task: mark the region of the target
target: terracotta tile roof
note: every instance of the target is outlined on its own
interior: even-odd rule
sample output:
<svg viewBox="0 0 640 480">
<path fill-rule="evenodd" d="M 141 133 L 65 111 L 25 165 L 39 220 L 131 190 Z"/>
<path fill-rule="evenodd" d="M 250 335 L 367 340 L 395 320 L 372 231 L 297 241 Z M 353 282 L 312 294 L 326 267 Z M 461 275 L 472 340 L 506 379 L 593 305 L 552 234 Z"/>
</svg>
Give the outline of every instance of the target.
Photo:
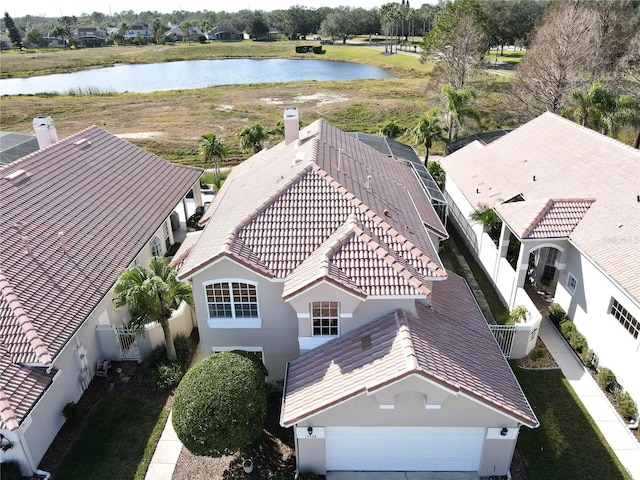
<svg viewBox="0 0 640 480">
<path fill-rule="evenodd" d="M 129 265 L 200 175 L 200 169 L 172 164 L 94 126 L 0 168 L 0 241 L 3 247 L 0 251 L 0 342 L 3 358 L 16 366 L 17 371 L 7 368 L 2 371 L 0 383 L 15 409 L 26 398 L 30 401 L 42 394 L 42 382 L 33 383 L 34 392 L 21 399 L 29 375 L 18 375 L 23 365 L 32 365 L 31 374 L 51 362 L 114 284 L 120 272 Z"/>
<path fill-rule="evenodd" d="M 547 204 L 537 217 L 522 235 L 523 238 L 543 238 L 568 237 L 577 226 L 584 216 L 594 201 L 593 199 L 570 199 L 566 200 L 549 200 Z"/>
<path fill-rule="evenodd" d="M 538 426 L 538 421 L 486 323 L 463 279 L 451 273 L 447 282 L 435 282 L 431 308 L 417 303 L 416 316 L 399 310 L 327 343 L 289 363 L 281 420 L 282 424 L 290 426 L 329 407 L 343 402 L 363 392 L 372 392 L 409 375 L 418 375 L 456 393 L 460 392 L 531 427 Z"/>
<path fill-rule="evenodd" d="M 630 264 L 628 258 L 640 258 L 640 242 L 634 240 L 640 230 L 640 204 L 637 200 L 640 171 L 640 151 L 554 114 L 547 112 L 486 146 L 472 144 L 444 158 L 441 163 L 447 175 L 464 194 L 472 205 L 485 204 L 495 208 L 516 231 L 524 233 L 549 200 L 558 199 L 580 200 L 589 199 L 593 202 L 569 234 L 569 240 L 635 298 L 640 302 L 640 263 Z M 533 202 L 532 207 L 526 210 L 526 219 L 516 219 L 511 209 L 525 209 L 528 202 Z M 520 193 L 526 201 L 509 204 L 502 203 Z"/>
<path fill-rule="evenodd" d="M 392 160 L 320 119 L 300 132 L 300 141 L 263 151 L 236 167 L 207 211 L 215 221 L 208 225 L 183 266 L 180 276 L 186 278 L 222 255 L 226 255 L 266 276 L 286 279 L 285 297 L 323 278 L 370 295 L 428 294 L 427 283 L 434 278 L 446 277 L 416 204 L 425 198 L 417 198 L 399 181 L 417 182 L 409 166 Z M 358 225 L 353 234 L 342 237 L 342 228 L 350 219 Z M 372 261 L 379 267 L 364 269 Z M 386 278 L 379 278 L 383 266 Z M 427 200 L 424 208 L 434 209 Z"/>
</svg>

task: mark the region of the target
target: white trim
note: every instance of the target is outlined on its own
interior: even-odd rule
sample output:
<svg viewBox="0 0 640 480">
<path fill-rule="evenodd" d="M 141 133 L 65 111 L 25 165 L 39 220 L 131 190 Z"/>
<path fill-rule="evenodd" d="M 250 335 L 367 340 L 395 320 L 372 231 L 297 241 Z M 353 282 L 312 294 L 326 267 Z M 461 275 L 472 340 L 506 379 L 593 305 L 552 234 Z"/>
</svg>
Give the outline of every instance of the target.
<svg viewBox="0 0 640 480">
<path fill-rule="evenodd" d="M 567 264 L 565 263 L 561 263 L 556 260 L 554 264 L 555 269 L 561 271 L 566 269 Z"/>
<path fill-rule="evenodd" d="M 441 409 L 442 405 L 438 404 L 429 404 L 425 403 L 425 409 L 430 410 L 437 410 Z"/>
<path fill-rule="evenodd" d="M 300 319 L 310 319 L 311 317 L 309 313 L 305 313 L 297 312 L 297 318 Z"/>
<path fill-rule="evenodd" d="M 428 295 L 380 295 L 378 296 L 372 295 L 367 296 L 367 300 L 373 299 L 380 300 L 386 300 L 390 299 L 395 300 L 416 300 L 425 299 L 429 297 Z M 444 280 L 446 279 L 441 279 Z"/>
<path fill-rule="evenodd" d="M 379 409 L 384 410 L 391 410 L 395 409 L 395 405 L 393 404 L 379 404 Z"/>
<path fill-rule="evenodd" d="M 308 294 L 308 292 L 320 286 L 321 285 L 325 284 L 343 293 L 351 296 L 362 302 L 365 301 L 366 297 L 364 298 L 361 296 L 355 294 L 346 289 L 340 287 L 334 283 L 323 280 L 310 286 L 306 286 L 301 289 L 296 293 L 290 296 L 285 299 L 286 302 L 290 302 L 300 296 Z"/>
<path fill-rule="evenodd" d="M 299 348 L 302 350 L 311 350 L 316 348 L 334 339 L 339 338 L 339 336 L 313 336 L 311 337 L 298 337 Z"/>
<path fill-rule="evenodd" d="M 342 312 L 339 314 L 339 318 L 353 318 L 353 313 L 342 313 Z"/>
<path fill-rule="evenodd" d="M 261 318 L 257 317 L 258 318 L 208 318 L 207 321 L 209 328 L 216 329 L 256 329 L 261 328 Z"/>
<path fill-rule="evenodd" d="M 191 279 L 206 269 L 214 266 L 224 260 L 232 263 L 255 275 L 275 283 L 284 282 L 284 279 L 270 277 L 250 268 L 243 264 L 228 256 L 224 254 L 214 261 L 205 265 L 198 267 L 190 274 L 184 277 L 177 277 L 181 281 L 185 281 Z"/>
<path fill-rule="evenodd" d="M 544 243 L 542 244 L 536 245 L 535 247 L 530 249 L 527 253 L 531 253 L 537 250 L 544 248 L 553 248 L 560 251 L 560 252 L 564 252 L 565 250 L 564 248 L 559 246 L 559 245 L 551 243 Z M 565 240 L 567 239 L 562 239 Z"/>
</svg>

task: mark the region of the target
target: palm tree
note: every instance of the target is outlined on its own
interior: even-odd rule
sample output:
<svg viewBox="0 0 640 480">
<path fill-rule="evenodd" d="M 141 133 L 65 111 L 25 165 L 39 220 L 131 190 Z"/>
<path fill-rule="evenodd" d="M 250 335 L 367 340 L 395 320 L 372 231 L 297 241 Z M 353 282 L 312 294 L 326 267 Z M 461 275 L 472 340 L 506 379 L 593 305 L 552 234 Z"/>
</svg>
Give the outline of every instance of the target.
<svg viewBox="0 0 640 480">
<path fill-rule="evenodd" d="M 444 130 L 440 124 L 439 114 L 442 111 L 438 108 L 433 108 L 425 115 L 420 117 L 416 126 L 413 130 L 413 135 L 415 142 L 423 144 L 425 147 L 426 152 L 425 157 L 425 165 L 427 165 L 430 150 L 434 141 L 444 140 Z"/>
<path fill-rule="evenodd" d="M 441 95 L 445 108 L 445 116 L 448 133 L 448 143 L 457 139 L 459 129 L 464 118 L 470 118 L 478 122 L 480 121 L 480 116 L 477 110 L 467 105 L 471 100 L 475 98 L 476 94 L 475 90 L 470 87 L 463 87 L 457 90 L 452 84 L 445 84 L 441 89 Z"/>
<path fill-rule="evenodd" d="M 147 268 L 138 266 L 125 270 L 120 276 L 114 287 L 114 308 L 127 306 L 131 313 L 130 325 L 134 330 L 143 331 L 145 326 L 150 323 L 159 322 L 163 330 L 167 354 L 167 358 L 171 361 L 175 361 L 177 357 L 169 322 L 173 310 L 177 309 L 183 301 L 192 307 L 194 303 L 191 285 L 178 281 L 176 277 L 178 271 L 169 265 L 164 257 L 153 257 L 149 262 Z"/>
<path fill-rule="evenodd" d="M 494 209 L 485 204 L 479 204 L 477 209 L 468 216 L 469 220 L 474 223 L 478 223 L 482 224 L 485 230 L 493 241 L 498 245 L 501 226 L 501 220 Z"/>
<path fill-rule="evenodd" d="M 264 127 L 259 123 L 254 123 L 254 124 L 245 128 L 240 132 L 239 136 L 241 139 L 241 146 L 244 151 L 250 148 L 253 148 L 255 154 L 262 149 L 262 142 L 267 138 L 267 134 L 264 130 Z"/>
<path fill-rule="evenodd" d="M 622 124 L 634 128 L 637 133 L 635 142 L 634 143 L 634 148 L 640 148 L 640 105 L 634 98 L 627 96 L 620 96 L 617 103 L 616 121 Z"/>
<path fill-rule="evenodd" d="M 219 161 L 225 158 L 228 154 L 228 150 L 218 138 L 213 134 L 206 134 L 201 136 L 199 151 L 205 163 L 212 162 L 214 163 L 215 174 L 219 176 Z"/>
</svg>

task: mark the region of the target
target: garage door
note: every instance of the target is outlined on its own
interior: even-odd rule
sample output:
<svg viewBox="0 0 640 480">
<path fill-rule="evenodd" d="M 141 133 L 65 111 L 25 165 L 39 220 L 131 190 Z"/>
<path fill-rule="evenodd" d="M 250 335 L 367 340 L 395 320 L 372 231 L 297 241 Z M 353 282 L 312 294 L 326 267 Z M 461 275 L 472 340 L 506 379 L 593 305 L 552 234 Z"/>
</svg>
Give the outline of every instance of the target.
<svg viewBox="0 0 640 480">
<path fill-rule="evenodd" d="M 326 438 L 327 470 L 368 471 L 477 471 L 479 465 L 485 433 L 485 428 L 366 427 L 326 427 Z"/>
</svg>

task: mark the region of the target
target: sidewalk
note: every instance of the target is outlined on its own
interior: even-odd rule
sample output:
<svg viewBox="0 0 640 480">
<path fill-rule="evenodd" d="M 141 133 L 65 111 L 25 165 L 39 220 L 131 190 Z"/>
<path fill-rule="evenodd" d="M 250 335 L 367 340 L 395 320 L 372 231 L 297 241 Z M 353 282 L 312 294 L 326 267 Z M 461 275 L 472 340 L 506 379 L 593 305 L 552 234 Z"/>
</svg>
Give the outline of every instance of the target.
<svg viewBox="0 0 640 480">
<path fill-rule="evenodd" d="M 539 336 L 562 371 L 564 375 L 618 458 L 634 479 L 640 480 L 640 445 L 635 439 L 632 433 L 621 419 L 603 392 L 548 318 L 544 317 L 541 326 Z"/>
</svg>

